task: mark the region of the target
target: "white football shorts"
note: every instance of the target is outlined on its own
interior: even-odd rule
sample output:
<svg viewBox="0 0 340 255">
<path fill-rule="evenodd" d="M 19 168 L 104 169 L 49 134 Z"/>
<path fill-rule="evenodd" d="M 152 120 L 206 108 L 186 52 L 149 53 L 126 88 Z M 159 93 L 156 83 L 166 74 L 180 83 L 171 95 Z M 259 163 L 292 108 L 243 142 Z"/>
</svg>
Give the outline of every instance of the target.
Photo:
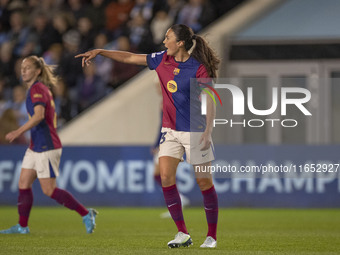
<svg viewBox="0 0 340 255">
<path fill-rule="evenodd" d="M 61 148 L 53 150 L 50 150 L 42 152 L 35 152 L 28 148 L 23 159 L 22 166 L 22 168 L 35 170 L 37 172 L 37 176 L 39 179 L 42 178 L 54 178 L 58 176 L 59 176 L 59 167 L 62 150 Z"/>
<path fill-rule="evenodd" d="M 202 132 L 190 132 L 178 131 L 167 128 L 162 127 L 162 135 L 160 140 L 159 153 L 159 157 L 168 156 L 183 160 L 184 153 L 186 153 L 186 161 L 192 165 L 196 165 L 205 163 L 213 161 L 215 159 L 214 154 L 214 148 L 212 143 L 208 150 L 201 151 L 202 146 L 199 142 L 202 134 Z"/>
</svg>

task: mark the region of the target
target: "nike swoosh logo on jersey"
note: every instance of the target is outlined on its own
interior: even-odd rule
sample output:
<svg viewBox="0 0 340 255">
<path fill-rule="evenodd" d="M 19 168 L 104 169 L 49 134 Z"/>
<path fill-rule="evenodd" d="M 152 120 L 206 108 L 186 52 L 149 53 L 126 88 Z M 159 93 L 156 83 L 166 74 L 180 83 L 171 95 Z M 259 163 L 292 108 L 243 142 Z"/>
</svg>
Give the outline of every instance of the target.
<svg viewBox="0 0 340 255">
<path fill-rule="evenodd" d="M 173 203 L 173 204 L 168 205 L 168 208 L 173 206 L 174 205 L 178 204 L 177 203 Z"/>
</svg>

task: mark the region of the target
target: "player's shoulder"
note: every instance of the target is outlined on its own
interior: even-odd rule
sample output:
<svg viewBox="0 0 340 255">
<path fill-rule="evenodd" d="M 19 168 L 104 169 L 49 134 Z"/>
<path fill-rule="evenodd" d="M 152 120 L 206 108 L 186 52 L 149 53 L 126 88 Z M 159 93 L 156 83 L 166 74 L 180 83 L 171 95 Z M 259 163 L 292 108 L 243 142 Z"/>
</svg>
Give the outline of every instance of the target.
<svg viewBox="0 0 340 255">
<path fill-rule="evenodd" d="M 34 83 L 31 88 L 31 90 L 30 88 L 31 95 L 36 95 L 36 97 L 41 97 L 45 95 L 50 95 L 51 93 L 48 87 L 41 82 L 37 81 L 39 82 Z"/>
<path fill-rule="evenodd" d="M 43 90 L 48 90 L 47 86 L 42 83 L 43 82 L 38 81 L 36 82 L 32 85 L 32 90 L 38 90 L 36 89 L 40 90 L 38 89 Z"/>
<path fill-rule="evenodd" d="M 200 62 L 197 66 L 196 75 L 197 78 L 205 78 L 209 77 L 207 69 L 206 69 L 205 65 L 204 65 L 201 63 Z"/>
</svg>

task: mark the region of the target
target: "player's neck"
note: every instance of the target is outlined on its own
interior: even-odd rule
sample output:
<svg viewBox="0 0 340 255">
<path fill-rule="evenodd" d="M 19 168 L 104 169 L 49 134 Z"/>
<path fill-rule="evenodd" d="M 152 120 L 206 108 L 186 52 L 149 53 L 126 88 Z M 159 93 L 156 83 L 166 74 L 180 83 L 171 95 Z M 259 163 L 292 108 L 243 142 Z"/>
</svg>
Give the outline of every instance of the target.
<svg viewBox="0 0 340 255">
<path fill-rule="evenodd" d="M 25 82 L 27 89 L 28 89 L 34 84 L 35 80 L 29 80 L 31 81 Z"/>
<path fill-rule="evenodd" d="M 179 51 L 174 57 L 177 62 L 184 62 L 188 60 L 190 56 L 190 54 L 188 52 L 184 51 Z"/>
</svg>

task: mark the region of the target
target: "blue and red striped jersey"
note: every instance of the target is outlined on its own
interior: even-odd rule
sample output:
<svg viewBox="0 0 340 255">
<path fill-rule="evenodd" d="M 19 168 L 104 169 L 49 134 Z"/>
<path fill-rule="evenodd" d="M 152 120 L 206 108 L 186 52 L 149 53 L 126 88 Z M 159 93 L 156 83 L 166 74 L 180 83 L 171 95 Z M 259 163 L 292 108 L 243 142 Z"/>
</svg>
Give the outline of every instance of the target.
<svg viewBox="0 0 340 255">
<path fill-rule="evenodd" d="M 201 132 L 205 130 L 206 122 L 205 116 L 201 115 L 201 108 L 200 95 L 201 91 L 194 79 L 199 78 L 209 78 L 208 74 L 204 65 L 198 62 L 195 58 L 191 57 L 184 62 L 177 62 L 173 56 L 168 56 L 166 51 L 154 53 L 147 55 L 147 63 L 149 68 L 156 71 L 158 75 L 162 89 L 163 101 L 163 114 L 162 127 L 166 127 L 178 131 Z"/>
<path fill-rule="evenodd" d="M 28 91 L 26 101 L 26 106 L 29 117 L 33 116 L 34 112 L 34 108 L 36 105 L 40 105 L 44 106 L 45 110 L 45 118 L 37 125 L 31 129 L 31 138 L 30 149 L 36 152 L 41 152 L 49 150 L 61 148 L 62 146 L 56 130 L 56 123 L 57 119 L 56 117 L 54 101 L 51 93 L 47 86 L 46 86 L 40 82 L 35 82 Z"/>
</svg>

